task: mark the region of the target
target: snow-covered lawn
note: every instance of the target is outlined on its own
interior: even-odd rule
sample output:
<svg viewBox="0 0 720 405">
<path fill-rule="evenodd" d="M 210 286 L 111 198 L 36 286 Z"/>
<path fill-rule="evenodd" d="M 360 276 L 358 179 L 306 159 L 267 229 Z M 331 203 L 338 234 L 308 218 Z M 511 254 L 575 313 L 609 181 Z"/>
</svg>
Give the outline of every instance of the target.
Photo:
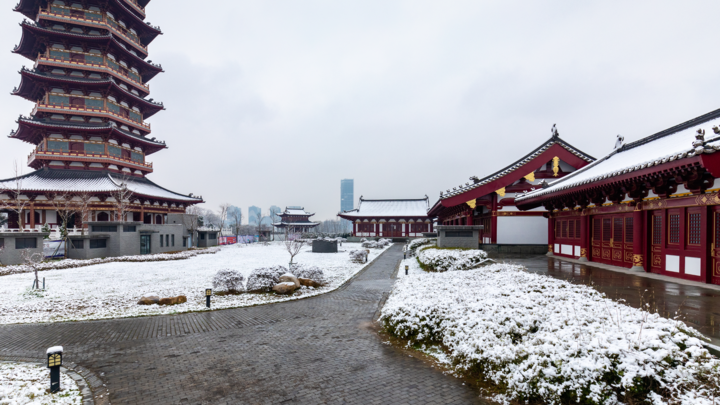
<svg viewBox="0 0 720 405">
<path fill-rule="evenodd" d="M 494 264 L 474 270 L 439 273 L 423 273 L 411 265 L 412 274 L 405 278 L 403 262 L 400 278 L 382 311 L 382 319 L 388 332 L 422 348 L 425 352 L 449 363 L 450 367 L 461 374 L 485 378 L 498 388 L 493 398 L 501 403 L 511 400 L 556 404 L 575 402 L 605 404 L 631 403 L 717 405 L 720 389 L 720 361 L 710 355 L 702 345 L 700 334 L 680 321 L 668 319 L 610 300 L 593 288 L 526 272 L 520 265 Z"/>
<path fill-rule="evenodd" d="M 47 392 L 50 386 L 49 369 L 44 365 L 0 362 L 0 405 L 18 405 L 31 404 L 35 405 L 66 404 L 78 405 L 82 404 L 82 396 L 75 381 L 64 373 L 60 372 L 61 391 L 52 395 Z"/>
<path fill-rule="evenodd" d="M 186 260 L 133 263 L 115 262 L 71 269 L 42 271 L 40 275 L 46 279 L 46 292 L 30 291 L 34 274 L 17 274 L 0 277 L 0 324 L 68 321 L 126 317 L 187 312 L 205 310 L 204 288 L 212 288 L 212 278 L 220 268 L 240 271 L 247 278 L 251 271 L 257 268 L 277 265 L 288 266 L 290 256 L 282 243 L 276 242 L 268 245 L 254 244 L 247 246 L 224 246 L 215 254 L 199 255 Z M 335 289 L 362 269 L 366 264 L 351 263 L 348 251 L 359 248 L 360 244 L 344 243 L 339 253 L 311 253 L 311 247 L 305 247 L 295 259 L 296 263 L 318 267 L 324 271 L 328 284 L 318 289 L 303 287 L 291 296 L 281 296 L 271 293 L 212 296 L 212 309 L 246 306 L 300 298 L 324 293 Z M 162 297 L 187 296 L 188 303 L 171 306 L 141 306 L 136 303 L 142 296 L 155 295 Z M 370 249 L 369 262 L 386 250 L 386 249 Z"/>
</svg>

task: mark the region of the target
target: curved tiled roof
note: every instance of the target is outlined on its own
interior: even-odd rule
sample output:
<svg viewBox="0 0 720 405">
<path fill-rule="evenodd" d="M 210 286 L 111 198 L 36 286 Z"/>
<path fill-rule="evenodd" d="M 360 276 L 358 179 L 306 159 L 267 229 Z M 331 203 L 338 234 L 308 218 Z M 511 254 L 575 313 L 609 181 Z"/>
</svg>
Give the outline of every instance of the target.
<svg viewBox="0 0 720 405">
<path fill-rule="evenodd" d="M 720 149 L 720 129 L 716 129 L 720 122 L 720 109 L 714 111 L 639 140 L 625 145 L 613 151 L 604 157 L 560 179 L 549 184 L 549 187 L 533 191 L 516 197 L 518 202 L 560 191 L 589 184 L 616 176 L 637 171 L 669 162 L 691 157 L 704 153 L 713 153 Z M 695 145 L 697 130 L 701 128 L 711 130 L 710 126 L 715 126 L 712 130 L 715 134 Z"/>
<path fill-rule="evenodd" d="M 360 202 L 357 209 L 342 212 L 338 215 L 345 218 L 352 218 L 373 217 L 377 218 L 384 217 L 427 217 L 428 201 L 428 197 L 420 199 L 382 199 L 376 200 L 370 199 L 366 200 L 361 197 Z"/>
</svg>

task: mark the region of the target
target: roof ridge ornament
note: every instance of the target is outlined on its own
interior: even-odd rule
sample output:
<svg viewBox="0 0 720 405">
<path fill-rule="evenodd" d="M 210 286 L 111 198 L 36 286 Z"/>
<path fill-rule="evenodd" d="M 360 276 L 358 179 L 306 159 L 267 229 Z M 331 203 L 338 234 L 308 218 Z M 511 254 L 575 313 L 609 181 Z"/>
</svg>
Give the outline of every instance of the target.
<svg viewBox="0 0 720 405">
<path fill-rule="evenodd" d="M 559 133 L 556 127 L 556 123 L 555 125 L 554 123 L 551 129 L 552 139 L 557 138 L 559 137 Z"/>
<path fill-rule="evenodd" d="M 618 150 L 622 148 L 624 145 L 624 137 L 618 134 L 617 137 L 615 145 L 614 150 Z"/>
</svg>

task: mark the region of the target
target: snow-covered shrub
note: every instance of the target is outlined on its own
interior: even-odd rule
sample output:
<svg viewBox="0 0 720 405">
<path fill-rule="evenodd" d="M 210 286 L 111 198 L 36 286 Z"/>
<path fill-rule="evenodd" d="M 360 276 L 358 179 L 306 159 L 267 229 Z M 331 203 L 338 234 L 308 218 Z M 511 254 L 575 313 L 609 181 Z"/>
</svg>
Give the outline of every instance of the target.
<svg viewBox="0 0 720 405">
<path fill-rule="evenodd" d="M 372 249 L 381 249 L 389 245 L 389 241 L 382 239 L 379 241 L 367 241 L 362 243 L 361 245 L 363 248 Z"/>
<path fill-rule="evenodd" d="M 427 271 L 432 271 L 439 272 L 465 270 L 472 269 L 490 261 L 487 257 L 487 253 L 481 250 L 449 249 L 443 249 L 432 247 L 427 247 L 419 250 L 417 254 L 417 259 L 423 269 Z"/>
<path fill-rule="evenodd" d="M 213 283 L 213 289 L 218 291 L 235 292 L 240 292 L 244 291 L 244 276 L 239 271 L 227 269 L 222 269 L 217 272 L 213 278 L 212 285 Z"/>
<path fill-rule="evenodd" d="M 367 240 L 367 238 L 362 238 L 361 237 L 360 242 L 366 242 Z"/>
<path fill-rule="evenodd" d="M 366 250 L 351 250 L 349 253 L 350 259 L 352 262 L 357 263 L 364 263 L 367 261 L 368 253 Z"/>
<path fill-rule="evenodd" d="M 59 261 L 45 262 L 37 265 L 38 271 L 51 270 L 59 270 L 89 266 L 100 264 L 116 262 L 150 262 L 163 261 L 184 260 L 198 255 L 207 254 L 214 254 L 220 251 L 219 247 L 204 249 L 196 249 L 175 253 L 171 253 L 147 255 L 124 256 L 83 260 L 67 259 Z M 31 272 L 35 270 L 25 265 L 15 265 L 11 266 L 0 267 L 0 276 Z"/>
<path fill-rule="evenodd" d="M 720 393 L 720 360 L 713 358 L 702 345 L 700 334 L 683 323 L 612 301 L 591 287 L 526 272 L 519 265 L 493 264 L 482 268 L 463 272 L 427 273 L 399 279 L 382 311 L 381 318 L 387 331 L 414 344 L 427 345 L 444 349 L 455 372 L 496 384 L 495 399 L 501 402 L 608 404 L 710 404 Z"/>
<path fill-rule="evenodd" d="M 382 238 L 377 241 L 377 247 L 379 248 L 383 248 L 390 245 L 392 242 L 391 240 Z"/>
<path fill-rule="evenodd" d="M 290 269 L 293 275 L 298 278 L 303 278 L 312 280 L 322 284 L 326 282 L 325 276 L 323 270 L 315 266 L 308 266 L 300 264 L 293 264 Z"/>
<path fill-rule="evenodd" d="M 248 277 L 246 289 L 249 291 L 264 291 L 266 292 L 271 290 L 273 286 L 279 282 L 279 277 L 288 271 L 284 266 L 274 266 L 273 267 L 259 268 L 252 271 Z"/>
<path fill-rule="evenodd" d="M 406 252 L 407 252 L 407 257 L 412 257 L 416 256 L 417 252 L 417 249 L 422 246 L 427 245 L 433 242 L 434 240 L 435 239 L 422 238 L 418 238 L 420 239 L 415 239 L 413 240 L 408 244 Z"/>
</svg>

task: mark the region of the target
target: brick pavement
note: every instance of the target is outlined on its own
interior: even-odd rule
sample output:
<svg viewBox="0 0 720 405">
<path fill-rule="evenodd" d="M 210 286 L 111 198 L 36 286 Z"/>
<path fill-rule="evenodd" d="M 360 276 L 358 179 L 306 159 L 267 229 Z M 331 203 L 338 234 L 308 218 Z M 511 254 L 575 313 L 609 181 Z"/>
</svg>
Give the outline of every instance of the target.
<svg viewBox="0 0 720 405">
<path fill-rule="evenodd" d="M 474 404 L 483 402 L 474 391 L 459 380 L 441 373 L 423 362 L 381 342 L 370 326 L 382 297 L 393 287 L 392 275 L 402 255 L 400 245 L 395 245 L 346 286 L 332 293 L 298 301 L 209 312 L 104 321 L 35 325 L 0 326 L 0 358 L 43 358 L 46 347 L 64 345 L 67 360 L 88 370 L 106 384 L 112 404 L 278 404 Z"/>
</svg>

